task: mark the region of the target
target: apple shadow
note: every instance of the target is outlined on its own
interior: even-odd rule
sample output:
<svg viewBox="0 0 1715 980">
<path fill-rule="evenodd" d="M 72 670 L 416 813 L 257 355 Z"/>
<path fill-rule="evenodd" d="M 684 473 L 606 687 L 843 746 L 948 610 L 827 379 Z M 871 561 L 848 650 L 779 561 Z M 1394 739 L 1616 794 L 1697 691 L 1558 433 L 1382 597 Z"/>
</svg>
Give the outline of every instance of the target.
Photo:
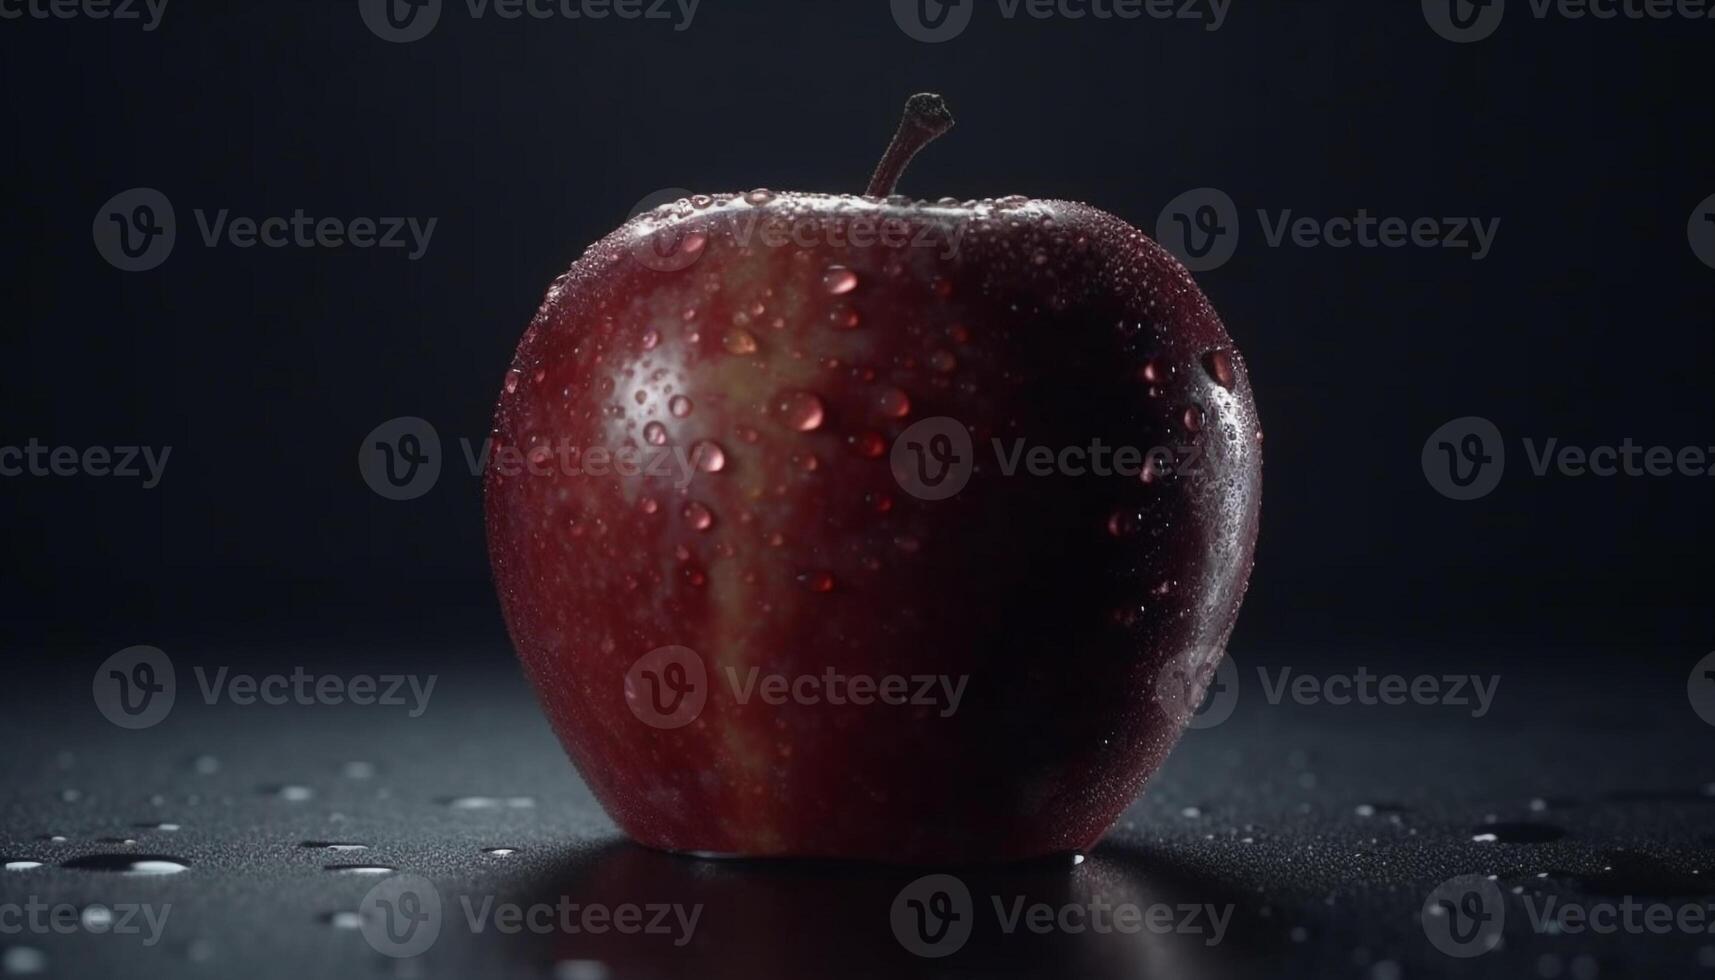
<svg viewBox="0 0 1715 980">
<path fill-rule="evenodd" d="M 1172 977 L 1183 980 L 1254 975 L 1265 971 L 1269 930 L 1257 917 L 1254 899 L 1218 882 L 1196 879 L 1172 868 L 1171 856 L 1120 844 L 1103 845 L 1080 864 L 1069 857 L 1018 865 L 931 869 L 833 862 L 710 860 L 666 853 L 618 840 L 571 857 L 551 873 L 518 883 L 534 903 L 602 907 L 609 916 L 634 906 L 643 910 L 629 931 L 555 933 L 535 953 L 548 962 L 599 961 L 615 977 L 783 978 L 1013 976 L 1104 978 Z M 948 894 L 946 879 L 921 880 L 930 875 L 950 875 L 957 883 Z M 658 930 L 643 929 L 658 915 Z"/>
</svg>

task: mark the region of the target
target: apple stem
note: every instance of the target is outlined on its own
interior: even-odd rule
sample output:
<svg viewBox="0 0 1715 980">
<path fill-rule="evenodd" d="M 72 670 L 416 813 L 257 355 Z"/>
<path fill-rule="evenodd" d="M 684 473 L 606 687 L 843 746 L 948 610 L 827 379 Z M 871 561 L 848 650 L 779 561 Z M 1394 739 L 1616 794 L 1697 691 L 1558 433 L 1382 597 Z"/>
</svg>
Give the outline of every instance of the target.
<svg viewBox="0 0 1715 980">
<path fill-rule="evenodd" d="M 901 123 L 870 181 L 866 193 L 869 197 L 886 197 L 893 194 L 899 179 L 910 162 L 920 150 L 952 127 L 955 122 L 943 98 L 935 93 L 920 93 L 911 96 L 906 102 Z"/>
</svg>

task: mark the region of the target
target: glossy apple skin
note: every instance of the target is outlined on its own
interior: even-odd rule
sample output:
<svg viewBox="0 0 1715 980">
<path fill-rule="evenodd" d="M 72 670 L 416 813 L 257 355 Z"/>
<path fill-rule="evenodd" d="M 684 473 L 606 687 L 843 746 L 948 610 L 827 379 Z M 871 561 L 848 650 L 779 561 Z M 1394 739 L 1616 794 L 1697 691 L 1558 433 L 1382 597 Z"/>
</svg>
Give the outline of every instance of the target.
<svg viewBox="0 0 1715 980">
<path fill-rule="evenodd" d="M 520 343 L 500 394 L 485 494 L 490 555 L 509 633 L 558 735 L 595 795 L 626 834 L 657 849 L 730 855 L 828 857 L 933 865 L 1013 860 L 1090 848 L 1133 800 L 1176 742 L 1229 637 L 1249 577 L 1259 520 L 1262 436 L 1244 363 L 1208 301 L 1175 258 L 1125 222 L 1083 204 L 1019 199 L 961 203 L 755 192 L 676 203 L 636 218 L 594 246 L 555 282 Z M 739 701 L 730 675 L 765 674 L 968 678 L 959 707 Z M 893 441 L 914 421 L 953 417 L 972 432 L 976 467 L 961 492 L 936 502 L 907 493 L 889 465 Z M 669 644 L 692 648 L 707 666 L 708 701 L 692 723 L 668 730 L 644 723 L 627 703 L 626 674 L 642 655 Z M 1018 438 L 1028 447 L 1195 447 L 1195 473 L 1157 467 L 1142 475 L 1036 475 L 1003 467 Z M 666 447 L 719 446 L 722 466 L 693 476 L 567 474 L 565 447 L 646 448 L 663 439 Z M 805 431 L 804 393 L 822 409 L 819 425 Z"/>
</svg>

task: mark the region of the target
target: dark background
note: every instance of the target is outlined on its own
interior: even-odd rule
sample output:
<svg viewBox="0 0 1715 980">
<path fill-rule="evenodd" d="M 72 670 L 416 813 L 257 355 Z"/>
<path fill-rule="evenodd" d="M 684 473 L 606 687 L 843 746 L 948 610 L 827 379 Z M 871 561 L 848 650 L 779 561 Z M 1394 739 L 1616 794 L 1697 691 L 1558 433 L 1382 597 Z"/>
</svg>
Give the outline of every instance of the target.
<svg viewBox="0 0 1715 980">
<path fill-rule="evenodd" d="M 339 634 L 368 627 L 398 639 L 500 631 L 487 571 L 477 481 L 461 470 L 456 440 L 481 438 L 512 348 L 550 279 L 658 188 L 860 190 L 910 91 L 944 92 L 960 123 L 912 167 L 902 189 L 922 197 L 1049 196 L 1089 201 L 1152 233 L 1164 203 L 1195 186 L 1224 188 L 1246 216 L 1237 258 L 1200 279 L 1248 360 L 1268 436 L 1263 538 L 1237 645 L 1484 643 L 1631 666 L 1658 654 L 1675 666 L 1710 644 L 1711 482 L 1690 478 L 1531 478 L 1517 439 L 1709 446 L 1715 277 L 1686 247 L 1689 211 L 1715 189 L 1715 129 L 1706 64 L 1715 22 L 1534 19 L 1521 0 L 1492 39 L 1458 46 L 1433 34 L 1415 3 L 1238 4 L 1219 33 L 1177 21 L 1004 20 L 987 4 L 957 41 L 926 46 L 901 33 L 885 4 L 703 2 L 689 31 L 661 21 L 474 20 L 454 2 L 425 41 L 394 46 L 371 35 L 350 3 L 222 4 L 176 0 L 159 31 L 92 20 L 0 21 L 0 81 L 10 147 L 0 158 L 5 288 L 0 444 L 173 446 L 163 485 L 85 478 L 0 480 L 0 534 L 7 551 L 0 615 L 16 640 L 90 652 L 184 636 Z M 1255 209 L 1307 214 L 1502 218 L 1493 255 L 1479 263 L 1460 251 L 1265 248 Z M 251 215 L 438 217 L 428 255 L 412 263 L 398 250 L 203 248 L 191 212 L 197 208 Z M 1418 453 L 1432 429 L 1463 414 L 1495 420 L 1514 455 L 1501 489 L 1476 503 L 1447 501 L 1424 481 Z M 91 217 L 108 197 L 136 185 L 162 189 L 178 209 L 179 245 L 163 267 L 134 275 L 111 268 L 91 246 Z M 409 414 L 440 429 L 449 467 L 431 494 L 406 504 L 381 500 L 358 477 L 356 448 L 374 425 Z"/>
</svg>

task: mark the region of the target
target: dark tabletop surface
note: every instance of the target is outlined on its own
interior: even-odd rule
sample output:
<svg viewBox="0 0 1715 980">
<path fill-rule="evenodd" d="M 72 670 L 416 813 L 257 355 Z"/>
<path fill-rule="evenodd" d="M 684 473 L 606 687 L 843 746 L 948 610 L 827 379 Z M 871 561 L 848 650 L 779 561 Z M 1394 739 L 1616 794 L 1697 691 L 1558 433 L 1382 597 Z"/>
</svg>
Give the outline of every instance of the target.
<svg viewBox="0 0 1715 980">
<path fill-rule="evenodd" d="M 1445 975 L 1511 977 L 1715 976 L 1715 936 L 1706 932 L 1556 933 L 1532 925 L 1544 904 L 1707 906 L 1715 895 L 1715 769 L 1709 729 L 1687 705 L 1684 675 L 1583 670 L 1575 651 L 1323 651 L 1320 674 L 1423 663 L 1402 673 L 1478 673 L 1498 680 L 1491 711 L 1475 719 L 1472 707 L 1271 703 L 1257 673 L 1304 662 L 1302 650 L 1236 651 L 1240 694 L 1229 721 L 1190 732 L 1124 819 L 1088 858 L 1005 868 L 898 869 L 824 864 L 712 862 L 648 851 L 622 839 L 570 766 L 501 644 L 451 645 L 432 654 L 437 685 L 417 718 L 408 707 L 207 705 L 187 664 L 220 663 L 221 649 L 178 648 L 179 700 L 165 722 L 130 732 L 107 723 L 89 698 L 88 677 L 105 653 L 64 656 L 59 673 L 7 693 L 1 857 L 16 864 L 0 875 L 0 908 L 69 906 L 66 935 L 45 926 L 0 935 L 6 973 L 55 976 L 218 977 L 518 976 L 555 978 L 749 976 L 1415 977 Z M 949 957 L 912 955 L 891 931 L 890 910 L 899 891 L 927 871 L 955 874 L 977 903 L 971 939 Z M 1430 943 L 1422 910 L 1439 884 L 1460 875 L 1492 876 L 1503 906 L 1499 944 L 1474 958 L 1452 958 Z M 395 958 L 358 915 L 370 890 L 400 874 L 425 879 L 442 909 L 433 943 L 421 955 Z M 1035 933 L 998 924 L 1020 895 L 1031 903 L 1169 906 L 1181 928 Z M 657 930 L 498 930 L 505 906 L 557 908 L 637 906 Z M 341 652 L 341 670 L 382 672 L 425 660 L 363 643 Z M 245 651 L 249 663 L 334 662 L 312 650 Z M 114 870 L 146 858 L 176 861 L 185 871 L 147 877 Z"/>
</svg>

